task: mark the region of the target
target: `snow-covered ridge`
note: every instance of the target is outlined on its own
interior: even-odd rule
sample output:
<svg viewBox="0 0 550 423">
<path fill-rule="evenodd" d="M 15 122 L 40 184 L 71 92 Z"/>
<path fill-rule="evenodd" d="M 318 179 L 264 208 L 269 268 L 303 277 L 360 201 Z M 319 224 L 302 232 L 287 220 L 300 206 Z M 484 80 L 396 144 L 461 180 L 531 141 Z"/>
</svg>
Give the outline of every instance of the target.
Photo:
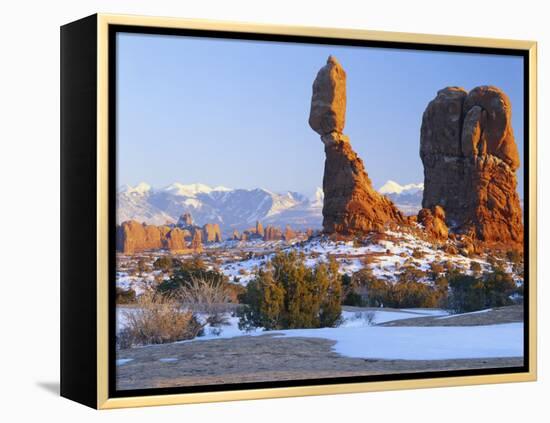
<svg viewBox="0 0 550 423">
<path fill-rule="evenodd" d="M 299 193 L 291 191 L 276 193 L 264 188 L 242 189 L 233 189 L 222 186 L 213 187 L 202 183 L 185 184 L 176 182 L 162 188 L 154 188 L 143 182 L 134 187 L 124 186 L 117 191 L 117 219 L 118 223 L 128 220 L 135 220 L 152 224 L 174 223 L 182 213 L 191 213 L 197 224 L 218 223 L 227 236 L 234 229 L 243 230 L 255 225 L 256 221 L 279 226 L 289 224 L 296 229 L 309 227 L 320 228 L 322 219 L 319 203 L 319 192 L 314 201 Z"/>
<path fill-rule="evenodd" d="M 184 184 L 177 182 L 167 186 L 163 190 L 179 196 L 193 197 L 200 193 L 206 194 L 210 194 L 211 192 L 218 191 L 224 192 L 225 191 L 232 191 L 232 189 L 223 186 L 211 187 L 207 185 L 199 183 L 189 184 Z"/>
<path fill-rule="evenodd" d="M 226 236 L 235 229 L 243 230 L 253 226 L 258 219 L 261 223 L 284 227 L 288 224 L 295 229 L 320 229 L 322 225 L 322 211 L 324 199 L 323 189 L 319 186 L 311 198 L 296 192 L 290 191 L 279 193 L 263 188 L 243 189 L 234 189 L 223 186 L 212 186 L 201 183 L 186 184 L 175 182 L 165 187 L 157 188 L 143 182 L 135 186 L 121 186 L 117 192 L 117 219 L 118 223 L 128 220 L 157 224 L 175 223 L 182 213 L 191 213 L 197 224 L 218 223 Z M 388 196 L 405 214 L 416 214 L 421 207 L 423 184 L 414 184 L 400 185 L 393 181 L 388 181 L 379 191 Z"/>
<path fill-rule="evenodd" d="M 380 187 L 378 191 L 382 194 L 402 194 L 406 192 L 411 194 L 419 191 L 423 191 L 424 185 L 423 183 L 412 183 L 404 185 L 400 185 L 400 184 L 392 180 L 388 180 L 385 184 Z"/>
</svg>

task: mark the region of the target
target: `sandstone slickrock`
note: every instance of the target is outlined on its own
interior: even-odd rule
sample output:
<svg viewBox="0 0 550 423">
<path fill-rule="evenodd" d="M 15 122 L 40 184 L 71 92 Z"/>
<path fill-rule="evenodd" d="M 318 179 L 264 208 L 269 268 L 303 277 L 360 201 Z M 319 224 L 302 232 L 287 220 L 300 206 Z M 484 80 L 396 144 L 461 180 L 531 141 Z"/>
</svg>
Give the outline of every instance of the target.
<svg viewBox="0 0 550 423">
<path fill-rule="evenodd" d="M 445 209 L 447 225 L 456 232 L 468 234 L 484 242 L 504 245 L 515 248 L 520 246 L 523 241 L 523 229 L 522 214 L 517 187 L 516 171 L 519 166 L 519 156 L 511 124 L 511 104 L 505 93 L 493 86 L 480 86 L 468 92 L 459 87 L 448 87 L 439 91 L 436 97 L 428 105 L 423 115 L 421 131 L 420 154 L 424 167 L 424 190 L 422 206 L 431 209 L 439 204 Z"/>
<path fill-rule="evenodd" d="M 347 136 L 343 134 L 346 108 L 346 72 L 334 57 L 330 55 L 326 64 L 318 73 L 313 85 L 309 123 L 312 129 L 319 134 L 324 145 L 326 155 L 323 182 L 324 199 L 323 208 L 323 228 L 325 233 L 332 234 L 354 235 L 382 229 L 390 223 L 404 223 L 404 217 L 390 200 L 376 192 L 365 170 L 363 162 L 354 151 Z"/>
</svg>

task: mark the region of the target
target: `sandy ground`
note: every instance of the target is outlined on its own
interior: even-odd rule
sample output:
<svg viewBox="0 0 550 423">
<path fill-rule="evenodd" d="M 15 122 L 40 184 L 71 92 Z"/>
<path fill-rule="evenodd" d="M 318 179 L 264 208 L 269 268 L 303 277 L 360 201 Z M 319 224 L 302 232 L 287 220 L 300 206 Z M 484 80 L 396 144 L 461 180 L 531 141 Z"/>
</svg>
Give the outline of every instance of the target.
<svg viewBox="0 0 550 423">
<path fill-rule="evenodd" d="M 122 390 L 133 389 L 270 381 L 309 379 L 365 375 L 490 368 L 523 366 L 523 358 L 502 358 L 435 360 L 380 360 L 344 357 L 333 351 L 334 341 L 319 338 L 277 337 L 267 334 L 260 336 L 244 336 L 235 338 L 167 344 L 120 350 L 116 358 L 132 359 L 117 367 L 117 388 Z M 446 326 L 479 325 L 522 321 L 522 307 L 513 306 L 482 313 L 439 319 L 432 317 L 413 318 L 382 324 L 388 326 Z"/>
</svg>

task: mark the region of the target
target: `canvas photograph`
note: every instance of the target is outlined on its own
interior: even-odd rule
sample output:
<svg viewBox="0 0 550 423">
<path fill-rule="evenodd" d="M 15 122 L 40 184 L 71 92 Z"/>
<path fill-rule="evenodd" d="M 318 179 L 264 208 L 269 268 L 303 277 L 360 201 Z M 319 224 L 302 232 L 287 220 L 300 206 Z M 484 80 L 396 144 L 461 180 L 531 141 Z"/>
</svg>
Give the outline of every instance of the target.
<svg viewBox="0 0 550 423">
<path fill-rule="evenodd" d="M 272 40 L 195 34 L 170 34 L 120 30 L 113 36 L 112 124 L 114 208 L 109 226 L 113 241 L 109 282 L 112 348 L 110 358 L 113 393 L 154 392 L 159 389 L 178 389 L 190 392 L 232 388 L 283 386 L 519 372 L 527 366 L 527 259 L 528 156 L 525 57 L 508 51 L 444 49 L 395 44 L 318 42 L 305 39 Z"/>
</svg>

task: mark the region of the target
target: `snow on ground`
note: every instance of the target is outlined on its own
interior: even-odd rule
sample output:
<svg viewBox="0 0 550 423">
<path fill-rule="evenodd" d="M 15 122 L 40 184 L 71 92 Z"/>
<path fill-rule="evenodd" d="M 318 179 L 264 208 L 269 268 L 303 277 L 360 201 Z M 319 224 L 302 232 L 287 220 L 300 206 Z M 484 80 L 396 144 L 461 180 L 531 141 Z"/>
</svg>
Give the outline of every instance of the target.
<svg viewBox="0 0 550 423">
<path fill-rule="evenodd" d="M 401 267 L 407 264 L 412 264 L 424 272 L 429 271 L 431 262 L 450 262 L 455 266 L 462 269 L 467 274 L 471 273 L 470 267 L 472 262 L 478 262 L 484 271 L 490 268 L 488 261 L 481 258 L 472 258 L 447 253 L 428 242 L 421 239 L 410 233 L 391 231 L 387 230 L 381 240 L 368 242 L 364 245 L 358 245 L 351 241 L 333 241 L 322 237 L 288 246 L 279 246 L 284 252 L 293 250 L 303 253 L 306 257 L 306 265 L 312 267 L 321 261 L 327 261 L 330 256 L 335 257 L 340 266 L 340 272 L 350 275 L 366 267 L 370 268 L 374 276 L 391 281 L 396 281 Z M 224 263 L 221 267 L 221 271 L 233 281 L 236 276 L 241 284 L 245 285 L 252 280 L 257 269 L 263 267 L 273 255 L 272 250 L 265 254 L 261 254 L 262 243 L 254 243 L 257 255 L 249 259 Z M 417 257 L 412 257 L 415 252 Z M 365 257 L 369 259 L 366 263 Z"/>
<path fill-rule="evenodd" d="M 438 317 L 437 320 L 452 318 L 462 316 L 469 315 L 482 314 L 490 311 L 493 309 L 483 309 L 485 310 L 481 310 L 470 312 L 458 314 L 455 314 L 446 316 Z"/>
<path fill-rule="evenodd" d="M 397 327 L 371 326 L 364 320 L 359 319 L 346 321 L 340 326 L 336 328 L 300 329 L 273 331 L 268 332 L 259 330 L 249 333 L 239 331 L 237 326 L 238 318 L 231 318 L 230 326 L 225 326 L 219 336 L 208 334 L 195 340 L 206 340 L 268 334 L 276 336 L 323 338 L 335 341 L 334 351 L 344 356 L 351 357 L 379 359 L 429 360 L 500 357 L 517 357 L 523 355 L 523 323 L 514 323 L 482 326 L 424 327 Z M 379 323 L 392 320 L 410 318 L 411 313 L 389 312 L 377 312 Z"/>
<path fill-rule="evenodd" d="M 415 308 L 410 308 L 412 309 L 401 309 L 401 311 L 408 312 L 416 314 L 420 314 L 426 316 L 447 316 L 450 314 L 448 311 L 441 309 L 416 308 Z M 413 316 L 411 317 L 415 317 L 417 316 Z"/>
<path fill-rule="evenodd" d="M 150 287 L 155 285 L 155 279 L 160 275 L 162 275 L 163 279 L 168 279 L 168 275 L 163 275 L 161 270 L 155 270 L 148 273 L 144 272 L 141 276 L 135 276 L 130 275 L 126 272 L 117 272 L 116 277 L 116 287 L 126 290 L 131 289 L 137 294 L 135 295 L 140 295 Z"/>
<path fill-rule="evenodd" d="M 302 329 L 277 332 L 283 335 L 297 337 L 309 337 L 329 339 L 336 341 L 334 349 L 339 354 L 350 357 L 381 359 L 428 360 L 503 357 L 517 357 L 523 355 L 523 323 L 510 323 L 486 326 L 450 327 L 364 327 L 342 329 L 338 328 Z"/>
<path fill-rule="evenodd" d="M 360 327 L 384 323 L 392 321 L 412 318 L 426 316 L 445 316 L 449 314 L 447 311 L 439 309 L 412 309 L 396 311 L 388 311 L 381 309 L 382 310 L 362 311 L 348 311 L 344 310 L 342 313 L 343 322 L 339 327 Z"/>
<path fill-rule="evenodd" d="M 343 322 L 339 327 L 331 328 L 266 331 L 259 329 L 249 332 L 238 329 L 238 317 L 228 316 L 228 324 L 218 328 L 205 327 L 205 336 L 182 342 L 191 342 L 268 334 L 275 336 L 322 338 L 336 341 L 334 351 L 345 356 L 378 359 L 426 360 L 501 357 L 515 357 L 523 355 L 523 323 L 514 323 L 482 326 L 420 327 L 397 327 L 373 326 L 373 324 L 414 317 L 421 315 L 432 316 L 440 316 L 446 312 L 442 310 L 410 309 L 411 310 L 391 311 L 377 310 L 373 312 L 374 318 L 370 321 L 366 311 L 355 312 L 347 311 L 342 312 Z M 124 325 L 121 309 L 117 309 L 117 322 L 119 330 Z M 118 360 L 116 365 L 122 365 L 126 361 Z"/>
</svg>

